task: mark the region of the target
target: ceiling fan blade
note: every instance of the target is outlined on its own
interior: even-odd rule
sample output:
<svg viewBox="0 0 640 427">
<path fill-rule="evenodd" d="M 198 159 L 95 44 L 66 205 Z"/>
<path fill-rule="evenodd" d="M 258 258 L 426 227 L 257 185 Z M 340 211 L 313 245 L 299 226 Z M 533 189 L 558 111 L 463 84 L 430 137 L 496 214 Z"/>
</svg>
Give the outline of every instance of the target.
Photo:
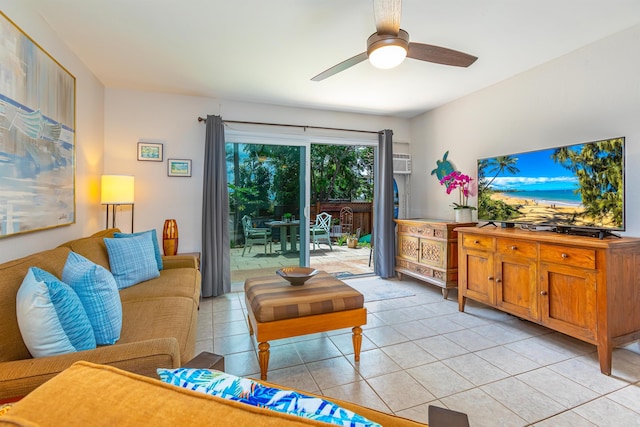
<svg viewBox="0 0 640 427">
<path fill-rule="evenodd" d="M 424 61 L 459 67 L 467 67 L 474 63 L 479 58 L 465 53 L 450 49 L 432 45 L 410 42 L 407 57 Z"/>
<path fill-rule="evenodd" d="M 320 81 L 325 79 L 349 68 L 365 60 L 369 57 L 365 51 L 336 65 L 311 78 L 312 81 Z"/>
<path fill-rule="evenodd" d="M 374 14 L 377 33 L 380 34 L 397 35 L 400 28 L 401 10 L 401 0 L 374 0 Z"/>
</svg>

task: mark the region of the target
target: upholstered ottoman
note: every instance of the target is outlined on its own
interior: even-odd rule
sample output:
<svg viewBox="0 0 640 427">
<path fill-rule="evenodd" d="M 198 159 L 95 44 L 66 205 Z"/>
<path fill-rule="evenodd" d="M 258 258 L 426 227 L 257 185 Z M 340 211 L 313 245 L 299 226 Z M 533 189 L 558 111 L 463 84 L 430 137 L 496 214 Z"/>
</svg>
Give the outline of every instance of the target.
<svg viewBox="0 0 640 427">
<path fill-rule="evenodd" d="M 359 360 L 362 337 L 362 325 L 366 324 L 367 309 L 363 307 L 364 299 L 363 295 L 343 282 L 324 272 L 320 272 L 301 286 L 291 286 L 287 281 L 276 275 L 272 276 L 246 279 L 244 286 L 250 333 L 255 334 L 259 350 L 258 354 L 262 380 L 266 380 L 270 353 L 268 341 L 296 336 L 328 331 L 352 326 L 352 338 L 355 362 Z"/>
</svg>

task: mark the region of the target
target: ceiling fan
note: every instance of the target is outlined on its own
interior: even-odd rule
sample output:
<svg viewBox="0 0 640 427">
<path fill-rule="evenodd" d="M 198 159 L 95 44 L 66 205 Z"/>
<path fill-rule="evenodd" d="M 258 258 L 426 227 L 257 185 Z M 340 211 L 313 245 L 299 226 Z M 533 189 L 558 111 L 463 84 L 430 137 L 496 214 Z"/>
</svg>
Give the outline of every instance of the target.
<svg viewBox="0 0 640 427">
<path fill-rule="evenodd" d="M 324 71 L 311 79 L 313 81 L 320 81 L 347 69 L 367 59 L 377 68 L 392 68 L 400 64 L 406 57 L 446 65 L 462 67 L 468 67 L 479 58 L 462 52 L 442 47 L 420 43 L 410 42 L 408 32 L 400 28 L 401 6 L 401 0 L 373 0 L 375 21 L 377 31 L 367 39 L 367 51 L 346 60 Z"/>
</svg>

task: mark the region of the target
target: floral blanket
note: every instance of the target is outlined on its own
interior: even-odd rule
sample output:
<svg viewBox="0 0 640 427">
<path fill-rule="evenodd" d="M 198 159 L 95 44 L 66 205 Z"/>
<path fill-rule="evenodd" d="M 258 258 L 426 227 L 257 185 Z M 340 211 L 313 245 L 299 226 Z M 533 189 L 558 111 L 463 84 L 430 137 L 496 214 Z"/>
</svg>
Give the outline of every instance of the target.
<svg viewBox="0 0 640 427">
<path fill-rule="evenodd" d="M 290 390 L 284 390 L 272 387 L 268 387 L 251 379 L 235 376 L 214 370 L 178 368 L 179 369 L 158 369 L 157 371 L 162 381 L 170 384 L 219 397 L 237 401 L 255 406 L 295 415 L 336 425 L 351 427 L 371 427 L 379 425 L 353 412 L 321 398 L 306 395 Z"/>
</svg>

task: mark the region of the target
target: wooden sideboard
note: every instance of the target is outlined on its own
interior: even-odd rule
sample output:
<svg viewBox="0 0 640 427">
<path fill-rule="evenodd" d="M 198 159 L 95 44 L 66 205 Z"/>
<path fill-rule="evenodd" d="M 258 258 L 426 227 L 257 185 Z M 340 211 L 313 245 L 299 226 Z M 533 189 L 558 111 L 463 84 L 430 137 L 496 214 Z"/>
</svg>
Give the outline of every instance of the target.
<svg viewBox="0 0 640 427">
<path fill-rule="evenodd" d="M 473 226 L 477 223 L 458 223 L 450 221 L 431 219 L 397 219 L 397 249 L 395 269 L 402 281 L 403 274 L 408 275 L 441 287 L 443 296 L 447 298 L 449 290 L 458 286 L 458 233 L 454 230 L 456 227 Z"/>
<path fill-rule="evenodd" d="M 601 373 L 611 375 L 612 349 L 616 346 L 640 339 L 640 239 L 611 237 L 601 240 L 593 237 L 571 236 L 549 232 L 532 232 L 515 228 L 505 229 L 488 226 L 483 228 L 459 228 L 459 279 L 458 294 L 459 310 L 463 312 L 467 298 L 486 304 L 597 346 Z"/>
</svg>

